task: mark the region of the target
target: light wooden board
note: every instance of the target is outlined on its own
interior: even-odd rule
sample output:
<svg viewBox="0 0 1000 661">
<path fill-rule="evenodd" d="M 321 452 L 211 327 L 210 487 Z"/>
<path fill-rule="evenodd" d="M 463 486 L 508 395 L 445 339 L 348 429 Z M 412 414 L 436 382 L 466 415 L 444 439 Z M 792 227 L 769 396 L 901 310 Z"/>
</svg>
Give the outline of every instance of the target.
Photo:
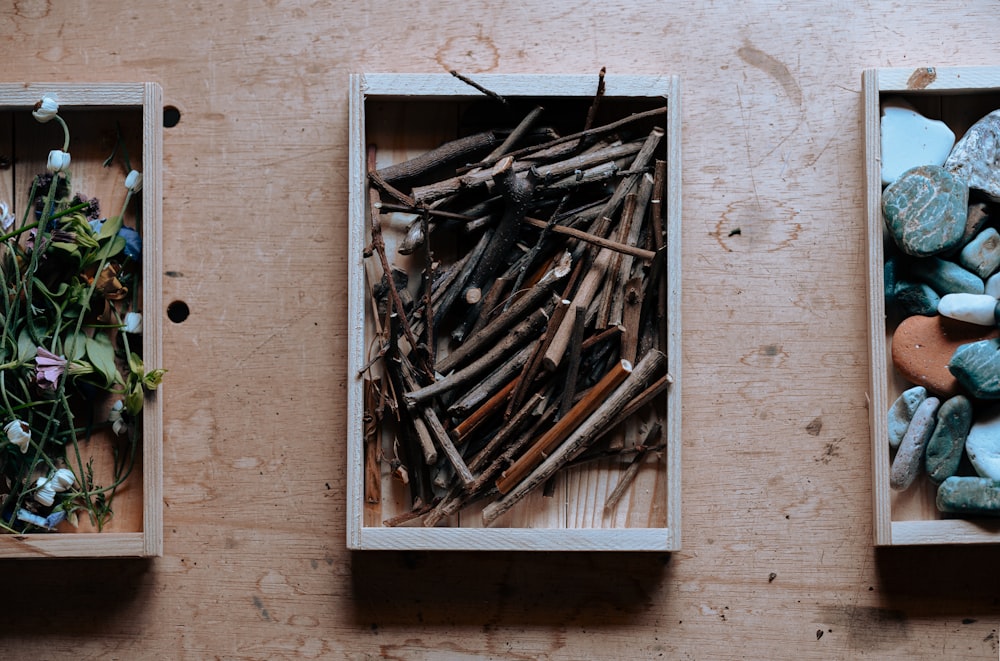
<svg viewBox="0 0 1000 661">
<path fill-rule="evenodd" d="M 170 370 L 164 384 L 163 557 L 150 560 L 1 560 L 11 605 L 4 611 L 3 658 L 465 660 L 694 659 L 996 660 L 1000 610 L 995 546 L 874 548 L 868 382 L 867 225 L 861 72 L 864 68 L 1000 64 L 997 6 L 993 1 L 881 3 L 579 1 L 506 3 L 288 2 L 86 3 L 22 0 L 0 4 L 4 81 L 158 81 L 181 121 L 163 132 L 163 365 Z M 683 78 L 683 356 L 683 545 L 679 553 L 350 551 L 346 549 L 349 285 L 349 74 L 364 71 L 581 74 L 592 78 L 603 65 L 610 75 L 677 73 Z M 192 313 L 182 324 L 166 319 L 166 305 L 185 302 Z"/>
</svg>

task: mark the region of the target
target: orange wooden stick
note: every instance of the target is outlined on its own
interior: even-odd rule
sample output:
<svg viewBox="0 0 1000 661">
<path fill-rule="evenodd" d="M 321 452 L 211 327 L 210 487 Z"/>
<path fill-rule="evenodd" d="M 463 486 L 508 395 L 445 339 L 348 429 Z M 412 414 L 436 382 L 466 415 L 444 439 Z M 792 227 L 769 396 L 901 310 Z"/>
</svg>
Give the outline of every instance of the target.
<svg viewBox="0 0 1000 661">
<path fill-rule="evenodd" d="M 624 359 L 598 382 L 576 405 L 500 476 L 495 485 L 501 493 L 507 493 L 539 464 L 586 419 L 605 398 L 621 384 L 632 370 L 632 364 Z"/>
</svg>

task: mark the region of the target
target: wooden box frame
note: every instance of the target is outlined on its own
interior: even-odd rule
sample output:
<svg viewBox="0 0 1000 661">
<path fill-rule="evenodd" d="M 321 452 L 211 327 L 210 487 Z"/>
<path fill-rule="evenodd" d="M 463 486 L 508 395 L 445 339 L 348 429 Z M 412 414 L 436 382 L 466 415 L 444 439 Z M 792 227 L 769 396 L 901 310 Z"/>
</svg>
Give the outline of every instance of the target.
<svg viewBox="0 0 1000 661">
<path fill-rule="evenodd" d="M 1000 520 L 985 518 L 948 518 L 938 512 L 934 503 L 934 486 L 924 475 L 905 492 L 893 492 L 889 486 L 890 458 L 887 424 L 887 410 L 908 384 L 894 374 L 890 351 L 892 328 L 888 327 L 884 293 L 884 254 L 892 239 L 886 239 L 881 207 L 881 149 L 880 128 L 881 102 L 888 96 L 902 96 L 927 117 L 944 120 L 959 138 L 976 121 L 1000 106 L 1000 67 L 922 67 L 867 69 L 862 75 L 866 171 L 869 327 L 870 371 L 869 408 L 873 464 L 874 543 L 879 546 L 935 544 L 976 544 L 1000 542 Z"/>
<path fill-rule="evenodd" d="M 132 151 L 133 167 L 142 171 L 142 294 L 144 318 L 142 340 L 143 360 L 150 368 L 162 366 L 161 330 L 162 290 L 161 231 L 162 203 L 162 93 L 159 84 L 149 82 L 101 84 L 51 83 L 0 83 L 0 152 L 9 157 L 19 132 L 51 131 L 60 137 L 57 144 L 42 143 L 28 153 L 12 153 L 11 166 L 0 171 L 0 196 L 22 209 L 27 192 L 14 186 L 17 180 L 43 170 L 49 149 L 61 146 L 61 134 L 55 121 L 41 126 L 31 116 L 32 107 L 45 95 L 56 99 L 71 128 L 71 168 L 75 185 L 100 199 L 108 212 L 115 213 L 125 194 L 124 175 L 112 191 L 106 175 L 96 176 L 108 154 L 87 128 L 95 126 L 114 136 L 115 125 L 110 115 L 121 117 L 142 135 L 128 134 L 141 150 L 141 164 Z M 146 394 L 142 416 L 141 465 L 137 465 L 116 500 L 115 515 L 104 532 L 67 532 L 14 535 L 0 535 L 0 557 L 145 557 L 162 555 L 162 397 L 156 392 Z M 126 487 L 128 491 L 120 518 L 118 505 Z M 85 118 L 87 129 L 75 120 Z M 100 112 L 110 116 L 105 123 Z"/>
<path fill-rule="evenodd" d="M 350 79 L 349 320 L 347 455 L 347 547 L 356 549 L 561 551 L 565 550 L 668 551 L 680 549 L 681 357 L 680 197 L 681 163 L 679 78 L 675 76 L 607 76 L 604 104 L 618 100 L 667 101 L 666 134 L 668 171 L 666 213 L 668 244 L 668 363 L 674 382 L 667 394 L 666 438 L 669 444 L 660 468 L 665 474 L 665 487 L 656 506 L 666 525 L 651 527 L 458 527 L 383 527 L 381 515 L 373 520 L 364 500 L 363 383 L 359 373 L 366 358 L 366 286 L 362 253 L 368 242 L 367 204 L 365 159 L 367 139 L 366 116 L 369 102 L 408 103 L 416 101 L 452 104 L 482 97 L 469 86 L 448 74 L 353 74 Z M 493 75 L 475 75 L 475 81 L 504 97 L 575 98 L 592 99 L 598 79 L 593 75 Z M 397 161 L 409 157 L 404 129 L 399 134 Z"/>
</svg>

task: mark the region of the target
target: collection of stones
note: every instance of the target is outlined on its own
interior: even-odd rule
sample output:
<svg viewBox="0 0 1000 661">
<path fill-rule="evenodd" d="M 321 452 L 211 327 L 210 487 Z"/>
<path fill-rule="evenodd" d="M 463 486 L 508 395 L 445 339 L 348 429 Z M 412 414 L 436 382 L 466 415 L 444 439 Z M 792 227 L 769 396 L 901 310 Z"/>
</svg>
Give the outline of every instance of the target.
<svg viewBox="0 0 1000 661">
<path fill-rule="evenodd" d="M 887 245 L 885 267 L 885 298 L 890 324 L 898 322 L 891 344 L 892 363 L 899 375 L 911 384 L 888 409 L 888 434 L 892 457 L 890 481 L 891 488 L 904 491 L 924 472 L 937 487 L 937 509 L 951 514 L 1000 515 L 1000 294 L 1000 223 L 995 222 L 1000 201 L 1000 109 L 977 121 L 957 142 L 949 126 L 923 116 L 901 100 L 886 100 L 882 120 L 882 207 L 885 225 L 897 250 Z"/>
</svg>

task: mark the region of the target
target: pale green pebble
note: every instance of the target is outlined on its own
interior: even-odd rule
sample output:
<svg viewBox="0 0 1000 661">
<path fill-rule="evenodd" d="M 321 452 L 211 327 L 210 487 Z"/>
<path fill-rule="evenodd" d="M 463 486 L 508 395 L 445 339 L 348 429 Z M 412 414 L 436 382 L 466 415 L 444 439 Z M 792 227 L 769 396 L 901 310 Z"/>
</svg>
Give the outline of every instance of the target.
<svg viewBox="0 0 1000 661">
<path fill-rule="evenodd" d="M 951 293 L 962 293 L 983 294 L 985 290 L 985 284 L 980 277 L 955 263 L 938 258 L 934 257 L 920 261 L 915 265 L 912 273 L 931 286 L 941 296 Z"/>
<path fill-rule="evenodd" d="M 939 511 L 949 513 L 1000 516 L 1000 480 L 978 477 L 952 476 L 943 481 L 937 490 L 936 504 Z"/>
<path fill-rule="evenodd" d="M 914 414 L 919 406 L 927 398 L 927 389 L 922 386 L 916 386 L 905 391 L 897 398 L 888 411 L 888 432 L 890 448 L 897 449 Z"/>
<path fill-rule="evenodd" d="M 958 395 L 943 402 L 938 410 L 936 426 L 925 450 L 925 470 L 929 477 L 935 484 L 939 484 L 956 473 L 962 456 L 972 423 L 973 412 L 971 402 L 964 396 Z"/>
</svg>

